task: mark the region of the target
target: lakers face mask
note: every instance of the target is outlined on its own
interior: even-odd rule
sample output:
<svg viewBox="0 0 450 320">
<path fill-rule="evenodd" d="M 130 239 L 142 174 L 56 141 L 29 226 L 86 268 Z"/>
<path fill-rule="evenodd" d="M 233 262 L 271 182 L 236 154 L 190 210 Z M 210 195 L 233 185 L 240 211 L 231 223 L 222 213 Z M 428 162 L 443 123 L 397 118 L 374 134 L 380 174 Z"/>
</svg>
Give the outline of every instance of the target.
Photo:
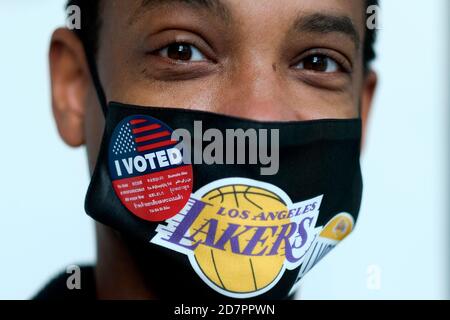
<svg viewBox="0 0 450 320">
<path fill-rule="evenodd" d="M 142 107 L 106 101 L 93 60 L 89 59 L 92 74 L 106 119 L 106 124 L 97 162 L 87 194 L 85 206 L 88 214 L 94 219 L 116 230 L 125 240 L 152 287 L 164 297 L 193 297 L 208 299 L 230 298 L 285 299 L 291 297 L 304 275 L 353 230 L 360 206 L 362 191 L 362 180 L 360 166 L 361 119 L 323 120 L 300 122 L 261 122 L 205 112 L 161 107 Z M 274 175 L 261 175 L 260 166 L 249 164 L 191 164 L 180 149 L 180 141 L 174 140 L 173 130 L 181 130 L 195 136 L 195 123 L 201 123 L 204 131 L 211 129 L 224 135 L 231 129 L 279 132 L 279 169 Z"/>
</svg>

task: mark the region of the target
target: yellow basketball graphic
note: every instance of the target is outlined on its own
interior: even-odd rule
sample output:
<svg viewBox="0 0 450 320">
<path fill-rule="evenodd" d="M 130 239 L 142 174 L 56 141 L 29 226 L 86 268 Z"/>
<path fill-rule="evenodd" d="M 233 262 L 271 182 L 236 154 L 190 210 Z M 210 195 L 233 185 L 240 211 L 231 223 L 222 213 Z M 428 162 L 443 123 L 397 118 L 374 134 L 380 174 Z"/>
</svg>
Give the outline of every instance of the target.
<svg viewBox="0 0 450 320">
<path fill-rule="evenodd" d="M 213 240 L 220 243 L 220 236 L 227 230 L 239 235 L 239 242 L 225 242 L 223 250 L 201 245 L 195 249 L 194 256 L 201 271 L 210 281 L 223 290 L 239 294 L 251 293 L 262 289 L 272 284 L 283 269 L 283 264 L 285 260 L 284 246 L 275 255 L 268 255 L 268 246 L 272 245 L 281 226 L 291 222 L 287 217 L 288 209 L 287 205 L 280 196 L 268 190 L 258 187 L 241 184 L 221 186 L 202 195 L 200 199 L 208 205 L 192 225 L 189 231 L 191 235 L 195 234 L 197 239 L 207 240 L 208 229 L 213 226 L 207 224 L 212 219 L 217 220 L 217 238 Z M 265 239 L 250 247 L 249 243 L 256 232 L 260 232 L 257 239 Z"/>
</svg>

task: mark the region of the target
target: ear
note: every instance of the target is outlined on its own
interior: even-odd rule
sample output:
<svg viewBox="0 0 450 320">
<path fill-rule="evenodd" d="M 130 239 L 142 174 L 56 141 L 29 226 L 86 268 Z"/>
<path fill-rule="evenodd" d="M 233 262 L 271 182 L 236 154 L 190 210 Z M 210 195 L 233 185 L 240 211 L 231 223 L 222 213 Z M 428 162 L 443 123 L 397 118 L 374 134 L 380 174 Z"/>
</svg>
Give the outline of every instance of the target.
<svg viewBox="0 0 450 320">
<path fill-rule="evenodd" d="M 83 47 L 81 42 L 74 32 L 63 28 L 55 30 L 51 39 L 49 55 L 52 96 L 52 105 L 53 113 L 59 133 L 62 138 L 69 146 L 76 147 L 83 145 L 85 141 L 84 127 L 86 104 L 86 98 L 89 86 L 90 80 L 86 63 Z"/>
<path fill-rule="evenodd" d="M 364 81 L 362 89 L 361 102 L 361 109 L 362 127 L 363 131 L 362 136 L 362 142 L 361 149 L 363 149 L 365 145 L 367 130 L 368 132 L 368 123 L 371 110 L 373 102 L 374 95 L 376 90 L 378 79 L 377 74 L 373 71 L 369 71 L 365 77 L 364 76 Z"/>
</svg>

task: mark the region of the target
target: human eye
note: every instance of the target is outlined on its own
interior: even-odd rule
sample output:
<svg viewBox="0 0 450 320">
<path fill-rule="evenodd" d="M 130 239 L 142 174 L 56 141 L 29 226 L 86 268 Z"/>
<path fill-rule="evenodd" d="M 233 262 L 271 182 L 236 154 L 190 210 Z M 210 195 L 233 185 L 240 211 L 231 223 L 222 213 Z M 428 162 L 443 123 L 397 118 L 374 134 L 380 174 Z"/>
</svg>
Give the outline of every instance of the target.
<svg viewBox="0 0 450 320">
<path fill-rule="evenodd" d="M 205 54 L 202 53 L 202 51 L 192 44 L 184 42 L 174 42 L 152 53 L 164 58 L 178 62 L 202 62 L 209 61 Z"/>
<path fill-rule="evenodd" d="M 295 67 L 296 69 L 301 70 L 306 70 L 315 72 L 328 73 L 334 73 L 342 71 L 343 69 L 339 62 L 332 58 L 322 54 L 312 54 L 302 59 Z"/>
</svg>

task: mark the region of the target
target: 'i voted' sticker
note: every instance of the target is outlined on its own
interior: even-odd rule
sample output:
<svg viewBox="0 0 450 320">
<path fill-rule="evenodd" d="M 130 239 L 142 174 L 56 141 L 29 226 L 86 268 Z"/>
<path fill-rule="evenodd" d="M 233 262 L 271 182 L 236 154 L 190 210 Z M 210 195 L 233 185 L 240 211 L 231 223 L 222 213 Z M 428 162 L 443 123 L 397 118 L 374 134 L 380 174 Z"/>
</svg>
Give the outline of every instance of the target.
<svg viewBox="0 0 450 320">
<path fill-rule="evenodd" d="M 163 221 L 172 217 L 179 213 L 189 200 L 193 186 L 193 180 L 192 165 L 184 163 L 182 154 L 176 147 L 178 142 L 171 139 L 173 130 L 165 124 L 158 120 L 148 116 L 140 115 L 135 115 L 122 120 L 114 131 L 109 148 L 109 170 L 115 192 L 122 203 L 130 212 L 142 219 L 149 221 Z"/>
</svg>

